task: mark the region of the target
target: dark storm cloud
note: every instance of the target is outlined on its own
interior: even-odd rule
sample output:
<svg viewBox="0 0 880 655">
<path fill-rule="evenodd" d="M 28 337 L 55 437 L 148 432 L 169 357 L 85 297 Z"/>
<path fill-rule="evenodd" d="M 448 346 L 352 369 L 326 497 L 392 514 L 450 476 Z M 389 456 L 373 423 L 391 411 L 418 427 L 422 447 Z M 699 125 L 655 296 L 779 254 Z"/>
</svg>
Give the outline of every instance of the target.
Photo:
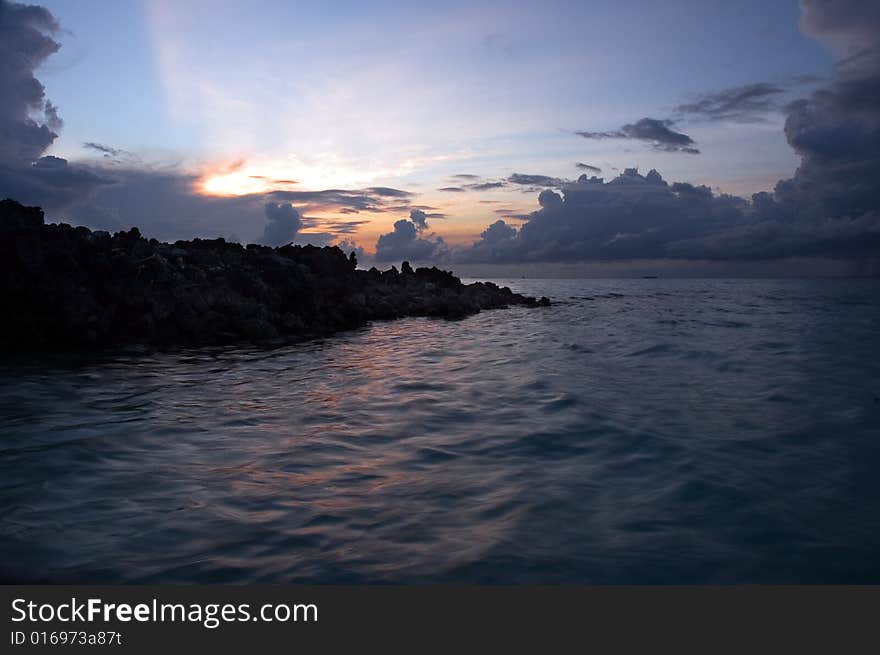
<svg viewBox="0 0 880 655">
<path fill-rule="evenodd" d="M 66 159 L 50 156 L 45 156 L 30 164 L 19 166 L 8 166 L 0 163 L 0 196 L 13 198 L 25 204 L 41 206 L 51 212 L 61 211 L 88 196 L 101 186 L 111 183 L 110 179 L 99 172 L 95 172 L 80 166 L 69 165 Z"/>
<path fill-rule="evenodd" d="M 455 253 L 459 262 L 500 263 L 678 259 L 727 261 L 789 259 L 808 265 L 824 257 L 849 261 L 860 271 L 876 270 L 880 259 L 880 111 L 880 5 L 857 0 L 832 2 L 802 0 L 802 29 L 840 52 L 832 79 L 809 96 L 786 105 L 785 136 L 802 161 L 793 177 L 779 181 L 771 193 L 756 193 L 748 200 L 714 192 L 707 187 L 685 183 L 667 184 L 655 170 L 643 176 L 631 168 L 607 184 L 598 178 L 582 176 L 577 183 L 560 186 L 561 195 L 548 188 L 539 195 L 539 207 L 517 231 L 496 221 L 473 246 Z M 756 84 L 707 96 L 678 109 L 705 117 L 741 120 L 777 106 L 783 89 L 772 85 Z M 669 147 L 686 152 L 693 142 L 687 135 L 671 132 L 669 122 L 652 121 L 626 126 L 615 132 L 582 132 L 584 138 L 628 138 L 654 141 L 661 150 Z"/>
<path fill-rule="evenodd" d="M 853 259 L 876 259 L 880 250 L 880 216 L 867 214 L 857 218 L 844 220 L 831 218 L 797 223 L 770 220 L 732 227 L 702 237 L 684 240 L 670 244 L 668 251 L 670 257 L 679 258 L 722 259 L 771 259 L 785 257 L 839 257 Z"/>
<path fill-rule="evenodd" d="M 410 220 L 402 219 L 395 222 L 392 232 L 380 235 L 377 240 L 374 258 L 377 262 L 402 261 L 407 260 L 411 262 L 442 261 L 446 259 L 448 252 L 447 246 L 441 237 L 433 234 L 421 236 L 427 229 L 425 213 L 417 209 L 412 211 Z"/>
<path fill-rule="evenodd" d="M 796 101 L 789 106 L 785 129 L 786 138 L 801 157 L 802 162 L 793 178 L 777 186 L 777 194 L 805 209 L 819 210 L 832 215 L 844 214 L 853 215 L 880 208 L 880 136 L 880 58 L 877 51 L 864 51 L 839 64 L 833 84 L 815 92 L 811 97 Z"/>
<path fill-rule="evenodd" d="M 303 225 L 299 212 L 288 204 L 267 203 L 264 208 L 267 220 L 261 241 L 264 245 L 279 246 L 292 242 Z"/>
<path fill-rule="evenodd" d="M 619 130 L 611 131 L 576 131 L 575 134 L 587 139 L 599 140 L 604 139 L 618 139 L 643 141 L 650 144 L 653 149 L 665 152 L 680 152 L 690 154 L 699 154 L 699 150 L 695 146 L 694 140 L 686 134 L 673 130 L 674 122 L 668 119 L 664 120 L 645 117 L 634 123 L 623 125 Z"/>
<path fill-rule="evenodd" d="M 496 222 L 491 232 L 487 231 L 472 248 L 458 253 L 460 261 L 516 262 L 561 261 L 653 258 L 669 256 L 669 245 L 692 236 L 707 234 L 730 222 L 742 221 L 747 201 L 729 196 L 714 196 L 709 189 L 686 184 L 669 186 L 654 170 L 643 176 L 634 169 L 627 169 L 625 173 L 608 183 L 584 176 L 577 182 L 564 184 L 561 194 L 546 188 L 538 197 L 540 209 L 532 213 L 518 231 L 504 228 Z"/>
<path fill-rule="evenodd" d="M 42 7 L 0 0 L 0 197 L 10 197 L 26 204 L 43 206 L 49 213 L 66 209 L 88 197 L 103 185 L 109 184 L 110 180 L 100 172 L 72 164 L 63 158 L 43 155 L 52 144 L 63 124 L 57 107 L 45 98 L 44 86 L 35 78 L 35 70 L 61 46 L 52 37 L 60 27 L 49 11 Z"/>
<path fill-rule="evenodd" d="M 718 92 L 703 95 L 693 102 L 680 105 L 674 110 L 681 114 L 686 114 L 706 120 L 744 122 L 758 122 L 763 120 L 763 115 L 779 108 L 779 98 L 786 91 L 779 86 L 763 82 L 726 89 Z"/>
<path fill-rule="evenodd" d="M 463 262 L 475 262 L 488 263 L 510 261 L 509 256 L 510 251 L 515 248 L 517 233 L 516 229 L 499 219 L 492 223 L 482 232 L 478 241 L 464 251 L 456 254 L 457 260 Z"/>
<path fill-rule="evenodd" d="M 877 38 L 880 31 L 880 4 L 869 0 L 800 0 L 801 13 L 800 22 L 801 29 L 809 35 L 832 46 L 841 47 L 850 52 L 855 52 L 878 47 Z"/>
<path fill-rule="evenodd" d="M 59 117 L 58 109 L 50 100 L 46 100 L 44 104 L 43 111 L 46 124 L 51 130 L 56 131 L 60 130 L 63 126 L 63 120 Z"/>
<path fill-rule="evenodd" d="M 563 197 L 549 189 L 546 189 L 539 194 L 538 199 L 538 204 L 545 209 L 554 209 L 563 205 Z"/>
<path fill-rule="evenodd" d="M 847 217 L 853 220 L 880 214 L 880 104 L 880 5 L 846 0 L 832 3 L 803 0 L 801 26 L 811 35 L 842 50 L 846 54 L 836 63 L 832 82 L 788 106 L 785 133 L 789 143 L 801 157 L 801 163 L 793 177 L 778 184 L 774 195 L 775 205 L 767 204 L 763 211 L 767 216 L 788 221 L 794 214 L 818 219 Z"/>
<path fill-rule="evenodd" d="M 35 70 L 61 46 L 50 36 L 58 30 L 58 25 L 51 13 L 43 7 L 22 4 L 0 0 L 0 163 L 10 166 L 26 166 L 41 156 L 58 135 L 52 130 L 59 128 L 61 123 L 55 107 L 45 99 L 44 87 L 34 76 Z M 31 118 L 35 113 L 43 116 L 43 123 Z"/>
<path fill-rule="evenodd" d="M 834 217 L 813 212 L 807 216 L 800 214 L 798 206 L 781 194 L 756 193 L 751 201 L 724 194 L 715 194 L 709 187 L 682 183 L 669 184 L 654 170 L 643 176 L 633 169 L 629 169 L 607 184 L 597 178 L 583 178 L 563 187 L 561 195 L 547 188 L 539 196 L 540 209 L 531 213 L 518 231 L 497 220 L 473 246 L 456 251 L 455 260 L 462 263 L 502 263 L 600 261 L 655 259 L 743 260 L 800 257 L 876 258 L 880 250 L 880 214 L 873 212 L 854 217 Z"/>
<path fill-rule="evenodd" d="M 575 165 L 577 169 L 589 171 L 595 173 L 601 173 L 603 170 L 599 167 L 581 162 L 577 162 Z"/>
<path fill-rule="evenodd" d="M 490 244 L 494 244 L 511 239 L 516 235 L 516 229 L 508 225 L 502 220 L 497 220 L 496 222 L 487 227 L 485 231 L 481 235 L 481 239 Z"/>
<path fill-rule="evenodd" d="M 410 221 L 414 224 L 416 231 L 421 232 L 427 228 L 427 216 L 425 212 L 419 209 L 412 209 L 410 213 Z"/>
</svg>

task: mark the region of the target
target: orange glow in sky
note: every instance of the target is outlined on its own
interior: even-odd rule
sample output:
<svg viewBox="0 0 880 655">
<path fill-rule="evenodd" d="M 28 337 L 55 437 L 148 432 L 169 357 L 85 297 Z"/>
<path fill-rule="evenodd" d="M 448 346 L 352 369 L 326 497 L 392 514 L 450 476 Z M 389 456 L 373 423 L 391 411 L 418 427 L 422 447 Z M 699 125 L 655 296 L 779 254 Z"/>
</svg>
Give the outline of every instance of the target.
<svg viewBox="0 0 880 655">
<path fill-rule="evenodd" d="M 202 170 L 201 174 L 195 185 L 195 191 L 202 195 L 226 197 L 265 193 L 274 190 L 289 189 L 298 184 L 297 180 L 265 174 L 264 168 L 256 166 L 244 159 L 239 159 L 229 163 L 223 163 L 210 165 Z"/>
</svg>

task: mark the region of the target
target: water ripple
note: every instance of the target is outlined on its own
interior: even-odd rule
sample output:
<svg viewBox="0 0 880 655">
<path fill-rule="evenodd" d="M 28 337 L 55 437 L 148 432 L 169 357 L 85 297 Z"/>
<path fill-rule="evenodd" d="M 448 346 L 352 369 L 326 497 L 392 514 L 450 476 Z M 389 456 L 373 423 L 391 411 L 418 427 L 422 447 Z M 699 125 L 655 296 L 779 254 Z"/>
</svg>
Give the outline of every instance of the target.
<svg viewBox="0 0 880 655">
<path fill-rule="evenodd" d="M 289 347 L 209 349 L 11 365 L 0 368 L 0 578 L 11 581 L 166 582 L 880 582 L 880 441 L 880 367 L 875 344 L 880 321 L 880 284 L 870 281 L 513 280 L 505 283 L 522 292 L 566 300 L 542 311 L 522 308 L 480 314 L 458 322 L 416 319 L 382 323 L 324 340 Z"/>
</svg>

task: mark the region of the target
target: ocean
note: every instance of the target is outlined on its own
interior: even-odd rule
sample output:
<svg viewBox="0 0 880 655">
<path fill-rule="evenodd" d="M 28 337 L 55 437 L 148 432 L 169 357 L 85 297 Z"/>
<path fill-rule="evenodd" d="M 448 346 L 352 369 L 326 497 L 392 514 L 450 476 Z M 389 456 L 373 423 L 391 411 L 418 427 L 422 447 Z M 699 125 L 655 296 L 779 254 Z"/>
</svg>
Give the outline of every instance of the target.
<svg viewBox="0 0 880 655">
<path fill-rule="evenodd" d="M 277 348 L 240 347 L 6 362 L 0 368 L 0 579 L 23 582 L 149 583 L 749 583 L 880 583 L 880 280 L 519 279 L 500 281 L 517 291 L 554 300 L 550 308 L 487 311 L 460 321 L 409 319 L 379 323 L 330 338 Z"/>
</svg>

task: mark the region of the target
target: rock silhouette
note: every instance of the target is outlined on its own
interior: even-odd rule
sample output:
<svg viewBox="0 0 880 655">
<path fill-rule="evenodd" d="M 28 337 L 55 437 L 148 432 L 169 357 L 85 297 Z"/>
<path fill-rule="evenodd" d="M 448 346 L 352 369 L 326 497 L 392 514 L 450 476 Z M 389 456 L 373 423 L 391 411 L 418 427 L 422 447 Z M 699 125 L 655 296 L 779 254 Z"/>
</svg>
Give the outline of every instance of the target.
<svg viewBox="0 0 880 655">
<path fill-rule="evenodd" d="M 6 199 L 0 203 L 0 281 L 3 291 L 4 316 L 0 322 L 0 351 L 101 348 L 135 344 L 162 346 L 305 339 L 363 326 L 370 321 L 413 316 L 429 316 L 456 319 L 488 309 L 517 305 L 534 306 L 549 305 L 549 300 L 523 296 L 489 282 L 465 285 L 451 273 L 435 268 L 368 270 L 356 270 L 356 259 L 336 247 L 239 245 L 221 239 L 178 241 L 172 244 L 142 237 L 137 228 L 113 234 L 65 224 L 45 224 L 43 210 Z"/>
</svg>

